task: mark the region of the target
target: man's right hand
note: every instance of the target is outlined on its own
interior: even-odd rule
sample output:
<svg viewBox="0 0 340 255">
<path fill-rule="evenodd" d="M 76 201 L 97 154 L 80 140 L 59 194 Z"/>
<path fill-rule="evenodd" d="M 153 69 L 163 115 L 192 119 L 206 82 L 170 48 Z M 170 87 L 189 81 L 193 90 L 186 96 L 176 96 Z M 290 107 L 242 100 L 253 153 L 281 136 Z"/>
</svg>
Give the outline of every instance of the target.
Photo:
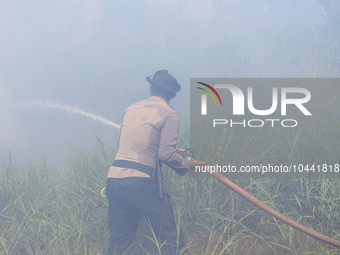
<svg viewBox="0 0 340 255">
<path fill-rule="evenodd" d="M 198 166 L 203 166 L 207 164 L 207 161 L 201 161 L 194 159 L 191 158 L 190 161 L 190 168 L 191 170 L 195 170 L 195 167 Z"/>
</svg>

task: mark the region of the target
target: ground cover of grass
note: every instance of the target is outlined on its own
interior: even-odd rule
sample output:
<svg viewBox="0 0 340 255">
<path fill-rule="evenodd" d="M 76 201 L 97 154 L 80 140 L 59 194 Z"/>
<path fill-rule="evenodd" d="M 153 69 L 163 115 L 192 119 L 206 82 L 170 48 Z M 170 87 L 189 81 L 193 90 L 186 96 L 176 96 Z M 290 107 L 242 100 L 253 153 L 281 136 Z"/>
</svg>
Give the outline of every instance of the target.
<svg viewBox="0 0 340 255">
<path fill-rule="evenodd" d="M 51 171 L 47 167 L 44 161 L 36 165 L 27 165 L 19 171 L 12 168 L 10 164 L 1 169 L 0 184 L 0 254 L 105 254 L 109 235 L 107 223 L 107 200 L 99 194 L 105 185 L 107 171 L 116 153 L 100 140 L 98 148 L 80 150 L 67 166 Z M 172 169 L 164 168 L 164 187 L 171 195 L 178 226 L 183 228 L 187 242 L 187 251 L 191 254 L 338 254 L 338 250 L 299 232 L 278 221 L 212 178 L 193 178 L 188 175 L 180 178 Z M 340 187 L 338 179 L 239 179 L 233 181 L 266 204 L 297 221 L 335 239 L 340 240 L 340 224 L 339 219 Z M 157 254 L 159 244 L 155 241 L 147 224 L 142 221 L 132 249 L 134 254 Z"/>
</svg>

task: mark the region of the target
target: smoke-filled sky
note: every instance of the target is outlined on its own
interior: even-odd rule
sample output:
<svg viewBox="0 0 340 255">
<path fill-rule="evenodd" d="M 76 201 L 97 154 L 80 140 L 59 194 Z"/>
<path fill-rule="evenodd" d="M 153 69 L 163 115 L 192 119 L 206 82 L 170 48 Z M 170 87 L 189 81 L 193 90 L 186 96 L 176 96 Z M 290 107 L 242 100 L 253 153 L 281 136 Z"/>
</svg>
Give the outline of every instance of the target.
<svg viewBox="0 0 340 255">
<path fill-rule="evenodd" d="M 149 85 L 145 79 L 157 70 L 166 69 L 182 84 L 182 90 L 171 104 L 181 115 L 182 119 L 188 118 L 189 106 L 189 77 L 333 77 L 338 75 L 328 58 L 332 53 L 332 38 L 326 39 L 331 26 L 328 9 L 318 1 L 308 0 L 238 1 L 194 0 L 141 0 L 137 1 L 77 0 L 44 1 L 40 0 L 0 1 L 0 165 L 8 161 L 8 150 L 12 152 L 13 159 L 21 162 L 38 160 L 44 155 L 51 164 L 62 162 L 80 148 L 95 146 L 95 134 L 113 146 L 117 143 L 118 129 L 80 114 L 70 114 L 66 110 L 34 106 L 25 108 L 12 106 L 24 101 L 28 104 L 42 100 L 51 104 L 67 105 L 105 118 L 119 124 L 123 110 L 131 104 L 149 96 Z"/>
</svg>

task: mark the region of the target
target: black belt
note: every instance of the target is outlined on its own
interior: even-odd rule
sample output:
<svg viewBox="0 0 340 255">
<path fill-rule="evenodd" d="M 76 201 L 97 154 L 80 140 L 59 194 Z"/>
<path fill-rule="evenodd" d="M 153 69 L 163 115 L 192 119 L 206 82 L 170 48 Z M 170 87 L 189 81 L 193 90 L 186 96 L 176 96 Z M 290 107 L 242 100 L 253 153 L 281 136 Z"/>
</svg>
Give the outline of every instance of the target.
<svg viewBox="0 0 340 255">
<path fill-rule="evenodd" d="M 123 160 L 115 160 L 112 166 L 120 167 L 125 168 L 133 169 L 144 173 L 150 175 L 148 176 L 153 177 L 155 172 L 155 169 L 149 166 L 144 165 L 136 162 Z"/>
</svg>

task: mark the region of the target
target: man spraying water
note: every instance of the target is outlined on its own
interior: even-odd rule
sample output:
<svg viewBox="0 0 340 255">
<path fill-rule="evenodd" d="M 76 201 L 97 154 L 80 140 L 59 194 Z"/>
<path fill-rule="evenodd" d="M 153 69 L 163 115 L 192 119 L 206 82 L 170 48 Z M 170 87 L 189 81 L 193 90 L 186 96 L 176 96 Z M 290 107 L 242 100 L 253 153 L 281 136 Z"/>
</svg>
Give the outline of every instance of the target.
<svg viewBox="0 0 340 255">
<path fill-rule="evenodd" d="M 162 190 L 161 164 L 164 163 L 177 172 L 181 176 L 187 173 L 189 169 L 206 164 L 207 163 L 181 156 L 176 149 L 178 133 L 179 117 L 178 113 L 168 105 L 169 101 L 174 98 L 181 88 L 176 79 L 165 70 L 157 71 L 153 76 L 145 77 L 151 85 L 150 90 L 151 94 L 150 98 L 136 103 L 127 108 L 124 112 L 120 128 L 119 139 L 119 148 L 113 164 L 110 168 L 108 174 L 106 192 L 109 204 L 109 225 L 111 236 L 109 243 L 108 254 L 122 254 L 131 246 L 141 218 L 145 218 L 150 223 L 157 238 L 161 243 L 165 243 L 164 248 L 168 254 L 176 254 L 176 243 L 177 235 L 175 219 L 169 195 Z M 180 230 L 179 251 L 184 245 L 183 235 Z"/>
</svg>

